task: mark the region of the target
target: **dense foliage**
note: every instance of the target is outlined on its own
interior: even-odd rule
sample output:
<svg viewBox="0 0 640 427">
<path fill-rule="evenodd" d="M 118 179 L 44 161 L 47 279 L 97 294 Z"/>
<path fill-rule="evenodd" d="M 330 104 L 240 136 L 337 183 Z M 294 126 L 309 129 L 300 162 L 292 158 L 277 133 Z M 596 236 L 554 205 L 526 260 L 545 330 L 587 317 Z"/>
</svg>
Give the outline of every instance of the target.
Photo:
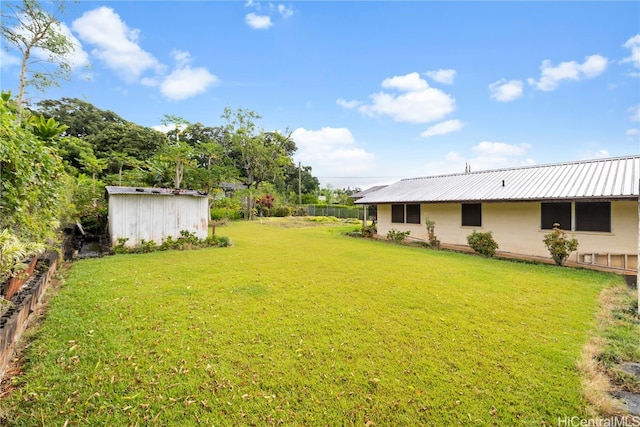
<svg viewBox="0 0 640 427">
<path fill-rule="evenodd" d="M 43 243 L 52 238 L 59 225 L 67 199 L 67 187 L 68 181 L 61 158 L 56 147 L 57 137 L 47 134 L 46 138 L 37 137 L 38 131 L 34 131 L 31 120 L 21 120 L 8 94 L 2 94 L 0 107 L 0 229 L 7 229 L 24 240 Z"/>
<path fill-rule="evenodd" d="M 180 117 L 167 115 L 160 121 L 170 129 L 166 134 L 128 121 L 113 112 L 100 109 L 84 101 L 71 98 L 56 100 L 45 100 L 39 103 L 36 112 L 65 126 L 59 145 L 59 153 L 63 159 L 66 172 L 78 179 L 77 188 L 82 190 L 78 202 L 78 217 L 82 222 L 102 217 L 105 204 L 102 186 L 109 185 L 185 188 L 196 189 L 210 193 L 212 218 L 220 217 L 223 209 L 225 218 L 252 217 L 260 208 L 263 214 L 287 215 L 294 211 L 291 204 L 317 202 L 319 182 L 311 173 L 311 167 L 293 164 L 292 156 L 296 150 L 295 142 L 288 136 L 275 132 L 264 131 L 259 126 L 260 115 L 250 110 L 224 110 L 218 126 L 207 126 L 201 123 L 192 123 Z M 273 196 L 272 207 L 257 205 L 268 193 Z M 230 205 L 225 199 L 235 196 L 239 202 Z M 85 184 L 88 176 L 96 185 L 88 188 Z"/>
</svg>

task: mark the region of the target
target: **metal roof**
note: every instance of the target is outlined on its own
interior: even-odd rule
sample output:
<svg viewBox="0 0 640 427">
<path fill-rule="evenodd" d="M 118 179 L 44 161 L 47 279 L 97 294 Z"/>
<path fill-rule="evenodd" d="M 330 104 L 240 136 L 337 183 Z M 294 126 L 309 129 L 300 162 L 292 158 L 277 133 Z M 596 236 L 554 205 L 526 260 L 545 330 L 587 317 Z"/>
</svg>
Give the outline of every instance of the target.
<svg viewBox="0 0 640 427">
<path fill-rule="evenodd" d="M 591 160 L 474 172 L 468 173 L 404 179 L 377 191 L 368 194 L 354 203 L 360 204 L 399 203 L 415 202 L 516 201 L 562 199 L 631 199 L 639 197 L 640 155 L 615 158 Z"/>
<path fill-rule="evenodd" d="M 208 194 L 204 192 L 200 192 L 195 190 L 173 189 L 163 188 L 151 188 L 135 187 L 113 186 L 104 186 L 108 195 L 138 195 L 142 194 L 153 195 L 171 196 L 178 195 L 182 195 L 198 197 L 206 197 Z"/>
<path fill-rule="evenodd" d="M 357 199 L 361 198 L 371 193 L 379 190 L 386 187 L 386 185 L 377 185 L 379 186 L 374 186 L 356 193 L 350 196 L 350 198 Z"/>
</svg>

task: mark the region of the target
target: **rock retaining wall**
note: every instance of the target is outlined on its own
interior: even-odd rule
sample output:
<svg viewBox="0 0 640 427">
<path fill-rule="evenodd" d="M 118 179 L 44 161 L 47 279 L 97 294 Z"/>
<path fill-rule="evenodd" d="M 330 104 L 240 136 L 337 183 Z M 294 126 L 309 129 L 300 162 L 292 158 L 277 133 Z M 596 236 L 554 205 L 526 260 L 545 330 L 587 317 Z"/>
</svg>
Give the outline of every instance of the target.
<svg viewBox="0 0 640 427">
<path fill-rule="evenodd" d="M 48 264 L 48 268 L 31 276 L 11 299 L 11 306 L 0 318 L 0 378 L 2 377 L 15 352 L 18 341 L 26 328 L 31 315 L 40 306 L 42 298 L 57 268 L 58 258 L 58 254 L 54 252 L 49 254 L 44 261 Z"/>
</svg>

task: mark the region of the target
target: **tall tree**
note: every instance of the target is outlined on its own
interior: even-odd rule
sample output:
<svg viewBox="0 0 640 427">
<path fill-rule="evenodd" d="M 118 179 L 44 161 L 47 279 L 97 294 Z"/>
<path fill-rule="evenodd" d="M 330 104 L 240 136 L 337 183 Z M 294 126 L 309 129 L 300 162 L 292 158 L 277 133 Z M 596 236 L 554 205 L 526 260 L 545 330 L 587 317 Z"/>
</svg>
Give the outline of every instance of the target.
<svg viewBox="0 0 640 427">
<path fill-rule="evenodd" d="M 37 103 L 37 112 L 47 117 L 51 117 L 60 122 L 68 126 L 64 134 L 66 136 L 71 136 L 79 138 L 85 138 L 99 133 L 111 125 L 116 124 L 123 125 L 128 122 L 112 111 L 106 110 L 102 110 L 87 102 L 76 98 L 70 98 L 64 97 L 58 100 L 47 99 Z"/>
<path fill-rule="evenodd" d="M 227 107 L 222 116 L 226 121 L 225 134 L 222 142 L 228 156 L 239 170 L 241 179 L 248 189 L 247 201 L 248 219 L 252 219 L 253 213 L 253 190 L 257 189 L 260 183 L 267 180 L 275 181 L 283 175 L 284 168 L 292 162 L 290 156 L 296 149 L 295 143 L 289 137 L 276 132 L 267 132 L 257 129 L 255 121 L 260 120 L 261 116 L 252 111 L 239 108 L 235 112 Z"/>
<path fill-rule="evenodd" d="M 145 161 L 152 157 L 160 147 L 166 143 L 166 135 L 159 131 L 130 122 L 122 118 L 112 111 L 100 109 L 89 103 L 73 98 L 63 98 L 59 100 L 45 100 L 38 103 L 37 113 L 53 118 L 68 127 L 62 135 L 80 138 L 90 143 L 97 158 L 107 158 L 114 167 L 117 163 L 111 158 L 111 153 L 121 153 L 132 158 Z M 118 171 L 115 169 L 109 170 L 114 173 Z"/>
<path fill-rule="evenodd" d="M 45 10 L 37 0 L 25 0 L 21 2 L 2 2 L 2 25 L 0 29 L 3 38 L 20 53 L 21 57 L 17 102 L 19 109 L 23 108 L 26 87 L 31 86 L 41 91 L 49 87 L 59 85 L 59 79 L 70 80 L 71 74 L 71 65 L 68 56 L 76 50 L 71 38 L 64 34 L 57 16 L 63 13 L 65 8 L 65 1 L 54 1 L 53 13 Z M 47 56 L 43 58 L 38 53 L 42 53 Z"/>
<path fill-rule="evenodd" d="M 291 194 L 295 194 L 295 197 L 290 200 L 296 204 L 300 199 L 298 193 L 300 190 L 301 195 L 313 195 L 312 199 L 315 199 L 320 187 L 319 179 L 312 175 L 312 166 L 304 166 L 298 167 L 297 165 L 291 164 L 285 170 L 284 185 L 280 189 L 281 192 L 288 195 Z M 305 196 L 304 199 L 308 200 L 310 198 Z"/>
</svg>

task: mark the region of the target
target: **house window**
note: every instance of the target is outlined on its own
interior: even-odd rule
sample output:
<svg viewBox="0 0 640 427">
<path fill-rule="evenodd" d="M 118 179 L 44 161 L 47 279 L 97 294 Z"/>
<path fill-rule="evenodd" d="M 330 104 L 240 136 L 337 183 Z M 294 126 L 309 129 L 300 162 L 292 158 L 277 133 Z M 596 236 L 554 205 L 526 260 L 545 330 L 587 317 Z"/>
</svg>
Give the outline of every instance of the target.
<svg viewBox="0 0 640 427">
<path fill-rule="evenodd" d="M 561 202 L 559 203 L 541 203 L 541 229 L 552 229 L 554 223 L 559 223 L 562 230 L 580 231 L 611 232 L 611 202 Z"/>
<path fill-rule="evenodd" d="M 420 224 L 420 204 L 392 204 L 391 223 L 399 223 Z"/>
<path fill-rule="evenodd" d="M 475 203 L 473 204 L 462 204 L 462 226 L 474 226 L 478 227 L 482 226 L 481 203 Z"/>
<path fill-rule="evenodd" d="M 559 203 L 541 203 L 541 229 L 545 230 L 549 230 L 553 229 L 553 224 L 557 223 L 562 230 L 572 230 L 571 211 L 571 202 L 561 202 Z"/>
<path fill-rule="evenodd" d="M 420 224 L 420 205 L 418 204 L 407 204 L 406 207 L 406 223 L 416 224 Z"/>
<path fill-rule="evenodd" d="M 610 202 L 576 202 L 575 205 L 576 231 L 586 231 L 611 232 L 611 206 Z"/>
<path fill-rule="evenodd" d="M 393 223 L 404 223 L 404 205 L 400 204 L 393 204 L 392 206 L 391 221 Z"/>
</svg>

